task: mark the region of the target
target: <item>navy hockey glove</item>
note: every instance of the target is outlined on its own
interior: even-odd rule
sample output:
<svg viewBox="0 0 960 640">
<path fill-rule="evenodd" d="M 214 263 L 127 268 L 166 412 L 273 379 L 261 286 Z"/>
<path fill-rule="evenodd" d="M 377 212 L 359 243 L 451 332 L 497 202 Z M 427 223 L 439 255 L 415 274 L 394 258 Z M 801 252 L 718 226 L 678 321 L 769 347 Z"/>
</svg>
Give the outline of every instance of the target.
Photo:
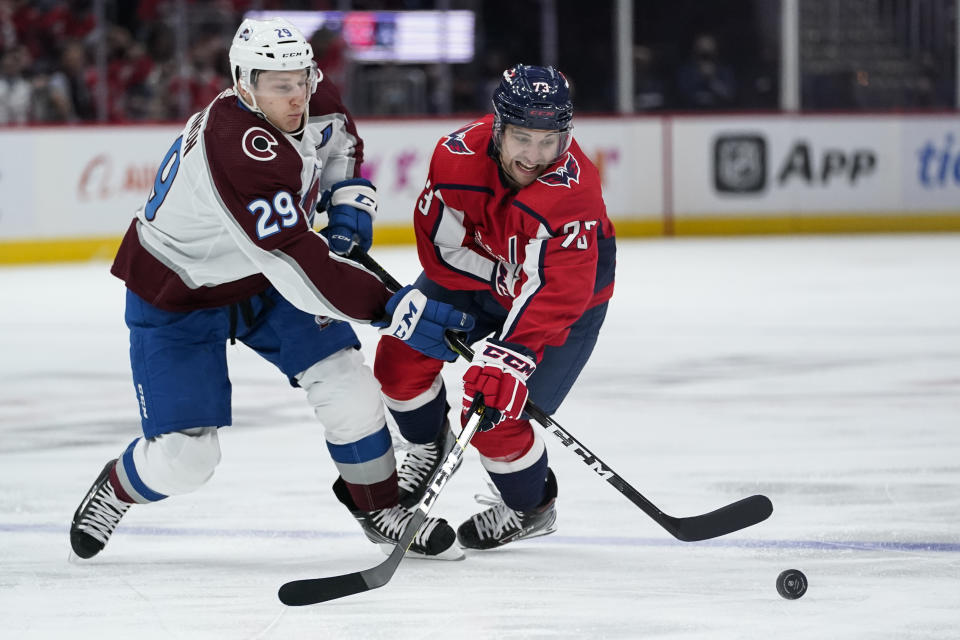
<svg viewBox="0 0 960 640">
<path fill-rule="evenodd" d="M 377 208 L 375 188 L 370 181 L 362 178 L 355 178 L 336 183 L 323 196 L 317 207 L 318 211 L 326 210 L 329 223 L 321 232 L 328 240 L 331 250 L 340 255 L 347 255 L 355 245 L 359 246 L 365 251 L 369 250 L 372 244 L 372 224 Z"/>
<path fill-rule="evenodd" d="M 391 318 L 389 322 L 385 320 L 372 322 L 374 326 L 383 327 L 378 331 L 383 335 L 389 335 L 404 341 L 411 347 L 430 357 L 451 362 L 457 359 L 457 353 L 451 350 L 444 337 L 445 331 L 450 330 L 464 332 L 468 332 L 474 327 L 474 318 L 470 315 L 460 311 L 449 304 L 429 299 L 420 291 L 408 285 L 396 292 L 387 303 L 386 309 Z"/>
<path fill-rule="evenodd" d="M 472 363 L 463 376 L 464 388 L 462 411 L 467 412 L 473 403 L 477 393 L 482 394 L 484 403 L 487 408 L 478 428 L 482 431 L 488 431 L 505 419 L 517 419 L 521 416 L 528 397 L 526 382 L 536 368 L 536 362 L 534 354 L 522 346 L 491 339 L 486 339 L 477 345 Z"/>
</svg>

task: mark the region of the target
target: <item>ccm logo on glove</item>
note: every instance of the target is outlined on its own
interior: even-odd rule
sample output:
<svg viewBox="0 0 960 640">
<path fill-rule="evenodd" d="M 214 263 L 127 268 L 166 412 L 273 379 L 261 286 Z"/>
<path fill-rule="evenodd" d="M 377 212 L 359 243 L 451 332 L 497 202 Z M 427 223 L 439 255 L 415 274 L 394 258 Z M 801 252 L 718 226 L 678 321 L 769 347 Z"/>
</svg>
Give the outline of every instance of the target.
<svg viewBox="0 0 960 640">
<path fill-rule="evenodd" d="M 534 372 L 536 365 L 528 358 L 518 354 L 506 348 L 498 346 L 486 340 L 482 351 L 481 356 L 488 361 L 499 360 L 506 367 L 513 369 L 520 374 L 527 378 Z"/>
<path fill-rule="evenodd" d="M 379 333 L 400 339 L 413 348 L 430 357 L 448 361 L 455 361 L 458 354 L 451 350 L 445 339 L 446 330 L 468 333 L 474 327 L 474 317 L 456 309 L 452 305 L 427 298 L 421 291 L 408 285 L 394 294 L 385 306 L 390 318 L 373 322 L 374 326 L 381 327 Z"/>
<path fill-rule="evenodd" d="M 528 395 L 526 381 L 536 370 L 536 363 L 533 354 L 520 345 L 513 345 L 488 339 L 480 343 L 470 366 L 463 376 L 464 388 L 462 403 L 462 419 L 466 419 L 466 415 L 478 394 L 482 395 L 483 403 L 487 408 L 477 428 L 482 431 L 487 431 L 506 419 L 518 419 L 522 414 Z"/>
</svg>

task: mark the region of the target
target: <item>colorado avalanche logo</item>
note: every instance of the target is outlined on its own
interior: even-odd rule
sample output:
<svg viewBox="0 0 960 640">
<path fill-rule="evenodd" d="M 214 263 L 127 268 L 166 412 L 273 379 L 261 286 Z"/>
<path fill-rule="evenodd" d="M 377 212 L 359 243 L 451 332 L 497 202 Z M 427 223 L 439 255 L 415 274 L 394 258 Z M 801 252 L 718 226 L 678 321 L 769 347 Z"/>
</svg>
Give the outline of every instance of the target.
<svg viewBox="0 0 960 640">
<path fill-rule="evenodd" d="M 268 131 L 259 127 L 252 127 L 243 134 L 242 141 L 242 150 L 249 157 L 258 161 L 269 161 L 276 157 L 276 153 L 273 148 L 279 144 L 276 138 Z"/>
<path fill-rule="evenodd" d="M 537 180 L 550 186 L 564 186 L 571 189 L 571 181 L 579 184 L 580 167 L 575 157 L 568 151 L 566 160 L 562 166 L 551 172 L 541 175 Z"/>
<path fill-rule="evenodd" d="M 466 126 L 446 136 L 441 144 L 454 154 L 463 155 L 473 155 L 474 151 L 467 147 L 464 141 L 464 138 L 467 132 L 481 123 L 477 122 Z"/>
</svg>

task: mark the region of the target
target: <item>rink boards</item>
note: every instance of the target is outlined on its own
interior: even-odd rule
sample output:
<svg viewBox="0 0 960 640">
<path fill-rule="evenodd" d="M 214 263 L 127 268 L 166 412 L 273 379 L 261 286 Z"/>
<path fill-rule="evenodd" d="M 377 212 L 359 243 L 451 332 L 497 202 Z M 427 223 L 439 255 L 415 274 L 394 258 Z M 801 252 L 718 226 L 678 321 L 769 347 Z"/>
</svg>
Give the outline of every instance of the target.
<svg viewBox="0 0 960 640">
<path fill-rule="evenodd" d="M 636 117 L 576 118 L 575 137 L 602 174 L 605 202 L 620 236 L 699 235 L 824 232 L 960 230 L 960 125 L 949 115 L 732 115 L 712 116 L 674 115 Z M 150 193 L 158 163 L 180 131 L 176 125 L 0 128 L 0 263 L 76 260 L 111 256 L 132 215 Z M 375 241 L 381 245 L 412 242 L 411 218 L 414 204 L 423 189 L 430 157 L 437 140 L 463 126 L 465 118 L 407 120 L 361 119 L 357 124 L 366 144 L 363 173 L 377 185 L 380 205 Z"/>
</svg>

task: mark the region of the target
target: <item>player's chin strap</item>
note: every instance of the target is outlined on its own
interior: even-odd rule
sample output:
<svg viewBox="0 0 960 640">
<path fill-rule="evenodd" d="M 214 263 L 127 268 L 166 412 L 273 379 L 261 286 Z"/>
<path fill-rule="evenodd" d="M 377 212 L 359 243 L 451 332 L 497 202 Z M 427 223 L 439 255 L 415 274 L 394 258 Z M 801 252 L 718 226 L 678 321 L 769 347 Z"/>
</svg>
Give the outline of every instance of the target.
<svg viewBox="0 0 960 640">
<path fill-rule="evenodd" d="M 255 113 L 262 115 L 262 112 L 257 104 L 255 96 L 248 82 L 241 77 L 237 82 L 235 89 L 236 96 L 246 108 Z M 244 96 L 244 94 L 248 95 L 250 99 L 249 102 Z"/>
<path fill-rule="evenodd" d="M 533 401 L 528 399 L 524 407 L 526 413 L 581 458 L 582 462 L 626 497 L 674 537 L 682 541 L 698 541 L 722 536 L 762 522 L 772 514 L 773 507 L 769 498 L 763 495 L 753 495 L 704 514 L 687 517 L 673 517 L 663 512 L 603 462 L 584 445 L 536 405 Z M 347 256 L 377 275 L 387 287 L 395 291 L 401 288 L 401 284 L 360 247 L 354 247 Z M 474 355 L 463 334 L 447 332 L 445 338 L 450 348 L 468 361 L 472 361 Z"/>
</svg>

